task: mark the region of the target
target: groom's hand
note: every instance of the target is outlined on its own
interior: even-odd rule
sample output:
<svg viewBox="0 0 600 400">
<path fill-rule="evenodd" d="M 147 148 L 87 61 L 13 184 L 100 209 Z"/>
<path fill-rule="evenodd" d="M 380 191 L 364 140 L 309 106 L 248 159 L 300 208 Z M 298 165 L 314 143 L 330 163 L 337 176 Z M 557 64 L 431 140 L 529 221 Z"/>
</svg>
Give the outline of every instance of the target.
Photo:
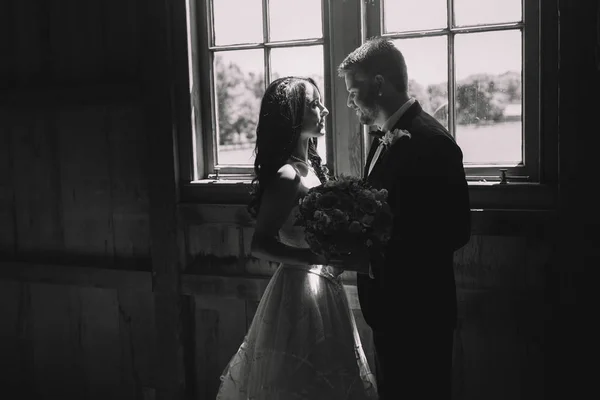
<svg viewBox="0 0 600 400">
<path fill-rule="evenodd" d="M 329 259 L 329 264 L 336 267 L 355 272 L 369 274 L 370 257 L 368 249 L 364 249 L 357 249 L 345 254 L 337 254 L 333 257 Z"/>
</svg>

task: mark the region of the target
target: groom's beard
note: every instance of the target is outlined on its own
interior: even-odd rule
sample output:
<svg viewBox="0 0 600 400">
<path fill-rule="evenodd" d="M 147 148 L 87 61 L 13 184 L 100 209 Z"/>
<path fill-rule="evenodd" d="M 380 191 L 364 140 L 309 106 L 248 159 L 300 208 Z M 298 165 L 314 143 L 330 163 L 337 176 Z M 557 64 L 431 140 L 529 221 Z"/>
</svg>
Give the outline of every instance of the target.
<svg viewBox="0 0 600 400">
<path fill-rule="evenodd" d="M 375 124 L 375 121 L 379 111 L 377 105 L 372 105 L 374 106 L 363 109 L 359 109 L 359 120 L 361 124 L 370 126 Z"/>
</svg>

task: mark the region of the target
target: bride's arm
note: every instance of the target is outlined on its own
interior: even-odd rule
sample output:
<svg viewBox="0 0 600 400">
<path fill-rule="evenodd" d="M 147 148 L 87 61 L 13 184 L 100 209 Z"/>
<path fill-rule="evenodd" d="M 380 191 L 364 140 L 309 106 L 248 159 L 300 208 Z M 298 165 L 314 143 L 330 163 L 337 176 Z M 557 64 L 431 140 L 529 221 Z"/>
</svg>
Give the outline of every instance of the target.
<svg viewBox="0 0 600 400">
<path fill-rule="evenodd" d="M 263 193 L 251 245 L 251 254 L 255 257 L 274 262 L 293 264 L 325 264 L 324 258 L 314 253 L 309 249 L 297 248 L 286 245 L 277 240 L 279 230 L 286 220 L 297 202 L 300 186 L 300 179 L 295 170 L 290 165 L 285 165 Z"/>
</svg>

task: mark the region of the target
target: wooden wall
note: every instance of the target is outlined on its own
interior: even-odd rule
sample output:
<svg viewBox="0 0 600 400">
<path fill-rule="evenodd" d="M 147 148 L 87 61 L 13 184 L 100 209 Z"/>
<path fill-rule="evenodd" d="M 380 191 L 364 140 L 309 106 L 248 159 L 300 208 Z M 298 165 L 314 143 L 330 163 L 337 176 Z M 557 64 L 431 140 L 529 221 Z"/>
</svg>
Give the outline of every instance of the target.
<svg viewBox="0 0 600 400">
<path fill-rule="evenodd" d="M 5 393 L 18 393 L 12 398 L 133 399 L 150 398 L 155 386 L 156 332 L 151 275 L 149 212 L 148 138 L 144 130 L 144 112 L 140 80 L 143 25 L 140 1 L 0 1 L 0 46 L 2 57 L 0 64 L 0 268 L 0 381 Z"/>
<path fill-rule="evenodd" d="M 507 212 L 498 211 L 484 216 L 474 212 L 474 235 L 469 243 L 455 255 L 455 271 L 459 288 L 459 326 L 455 335 L 455 399 L 502 399 L 515 398 L 542 399 L 544 361 L 542 349 L 545 316 L 544 283 L 550 270 L 553 255 L 551 215 L 547 213 L 516 212 L 509 216 Z M 184 276 L 183 282 L 184 292 L 194 293 L 203 292 L 212 296 L 194 296 L 195 322 L 197 327 L 204 327 L 195 335 L 196 348 L 215 348 L 210 352 L 197 353 L 197 391 L 209 398 L 214 395 L 219 383 L 215 378 L 240 344 L 264 284 L 244 285 L 241 291 L 232 279 L 227 290 L 212 290 L 202 287 L 206 280 L 197 283 L 192 276 Z M 203 271 L 237 276 L 244 273 L 253 274 L 252 278 L 271 274 L 274 266 L 248 256 L 251 231 L 243 217 L 245 209 L 241 206 L 185 206 L 185 225 L 188 272 Z M 371 333 L 360 312 L 352 275 L 346 274 L 347 292 L 351 299 L 368 357 L 372 357 Z M 532 230 L 521 226 L 503 230 L 498 227 L 508 224 L 536 227 Z M 427 291 L 427 283 L 423 281 L 423 290 Z M 219 215 L 219 222 L 215 221 L 214 215 Z M 226 285 L 227 280 L 218 279 Z M 213 282 L 212 288 L 220 286 Z"/>
<path fill-rule="evenodd" d="M 167 74 L 172 51 L 168 15 L 180 16 L 182 1 L 63 0 L 59 2 L 6 0 L 0 4 L 0 162 L 0 387 L 23 395 L 15 398 L 213 399 L 222 369 L 241 341 L 274 266 L 249 258 L 248 245 L 252 230 L 240 206 L 179 204 L 172 129 L 176 116 L 169 111 L 171 80 Z M 460 321 L 455 343 L 455 399 L 543 399 L 548 284 L 559 285 L 554 278 L 571 269 L 565 248 L 557 251 L 557 237 L 564 241 L 568 234 L 560 232 L 553 213 L 490 211 L 474 213 L 475 229 L 471 242 L 456 254 Z M 574 48 L 595 46 L 593 5 L 557 0 L 561 12 L 561 62 L 572 71 L 545 87 L 571 86 L 599 79 L 585 56 Z M 560 133 L 565 147 L 560 159 L 568 160 L 576 154 L 571 128 L 563 122 Z M 350 275 L 347 288 L 369 353 L 370 331 L 363 323 Z M 562 122 L 576 118 L 578 111 L 565 104 L 560 113 Z M 562 196 L 574 195 L 561 212 L 577 203 L 577 191 L 566 190 Z M 580 167 L 570 162 L 568 173 Z M 578 93 L 564 89 L 574 99 Z M 571 233 L 581 226 L 570 224 Z"/>
</svg>

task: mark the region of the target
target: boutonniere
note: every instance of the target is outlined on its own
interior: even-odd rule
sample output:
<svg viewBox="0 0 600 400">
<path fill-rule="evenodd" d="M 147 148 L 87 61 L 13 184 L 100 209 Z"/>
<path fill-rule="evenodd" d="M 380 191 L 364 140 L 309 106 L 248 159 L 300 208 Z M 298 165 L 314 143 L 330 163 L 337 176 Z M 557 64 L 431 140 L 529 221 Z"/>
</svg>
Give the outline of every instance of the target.
<svg viewBox="0 0 600 400">
<path fill-rule="evenodd" d="M 394 129 L 396 130 L 386 132 L 382 138 L 380 139 L 381 141 L 385 146 L 389 146 L 393 144 L 399 139 L 402 137 L 406 136 L 411 139 L 411 135 L 407 130 L 399 129 Z"/>
</svg>

